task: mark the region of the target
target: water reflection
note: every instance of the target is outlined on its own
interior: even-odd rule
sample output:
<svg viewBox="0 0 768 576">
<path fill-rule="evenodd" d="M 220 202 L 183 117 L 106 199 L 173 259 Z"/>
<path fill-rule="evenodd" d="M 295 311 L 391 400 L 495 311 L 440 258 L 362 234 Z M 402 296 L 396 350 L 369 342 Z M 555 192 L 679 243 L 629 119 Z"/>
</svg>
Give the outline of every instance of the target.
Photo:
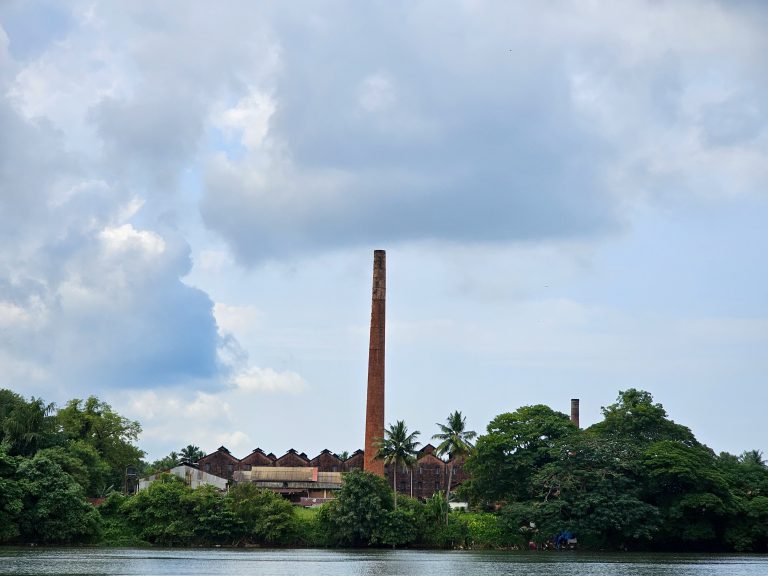
<svg viewBox="0 0 768 576">
<path fill-rule="evenodd" d="M 463 576 L 467 574 L 482 576 L 753 576 L 768 574 L 768 558 L 759 556 L 640 554 L 535 553 L 523 552 L 450 552 L 371 550 L 338 551 L 322 550 L 177 550 L 86 549 L 66 548 L 58 549 L 0 548 L 0 574 L 58 574 L 92 576 L 136 575 L 155 574 L 160 575 L 292 576 L 299 573 L 317 576 Z"/>
</svg>

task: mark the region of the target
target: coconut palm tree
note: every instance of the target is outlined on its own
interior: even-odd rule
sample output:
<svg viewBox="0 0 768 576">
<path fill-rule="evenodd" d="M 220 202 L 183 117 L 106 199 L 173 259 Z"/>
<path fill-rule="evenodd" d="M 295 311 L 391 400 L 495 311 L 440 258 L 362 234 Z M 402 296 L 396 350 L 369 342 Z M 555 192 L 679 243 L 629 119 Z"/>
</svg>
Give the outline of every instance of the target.
<svg viewBox="0 0 768 576">
<path fill-rule="evenodd" d="M 447 455 L 449 460 L 460 457 L 464 457 L 469 454 L 473 447 L 471 441 L 478 435 L 473 431 L 465 430 L 465 420 L 460 411 L 456 411 L 449 415 L 445 424 L 436 424 L 442 431 L 431 438 L 441 441 L 435 451 L 440 456 Z M 446 491 L 446 501 L 450 501 L 450 495 L 453 472 L 452 464 L 449 468 L 449 474 L 448 483 Z"/>
<path fill-rule="evenodd" d="M 742 453 L 739 459 L 740 462 L 746 464 L 764 467 L 766 466 L 766 462 L 763 458 L 763 453 L 759 450 L 750 450 Z"/>
<path fill-rule="evenodd" d="M 394 503 L 397 508 L 397 467 L 401 466 L 406 469 L 410 467 L 416 459 L 417 447 L 420 444 L 415 440 L 421 432 L 417 431 L 409 433 L 404 421 L 400 420 L 393 425 L 390 424 L 389 428 L 385 430 L 385 436 L 374 443 L 378 450 L 376 458 L 382 459 L 388 464 L 392 465 L 393 475 Z"/>
<path fill-rule="evenodd" d="M 198 446 L 189 444 L 186 447 L 181 449 L 180 454 L 181 458 L 189 462 L 195 462 L 202 458 L 206 455 Z"/>
</svg>

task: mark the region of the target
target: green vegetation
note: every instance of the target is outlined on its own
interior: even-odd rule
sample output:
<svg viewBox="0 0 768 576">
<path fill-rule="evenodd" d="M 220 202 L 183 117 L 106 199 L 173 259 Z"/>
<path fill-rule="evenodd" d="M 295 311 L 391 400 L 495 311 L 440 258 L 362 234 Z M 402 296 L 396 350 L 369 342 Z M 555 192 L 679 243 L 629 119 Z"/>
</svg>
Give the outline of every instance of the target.
<svg viewBox="0 0 768 576">
<path fill-rule="evenodd" d="M 417 448 L 419 443 L 415 440 L 421 432 L 417 431 L 409 433 L 404 421 L 400 420 L 386 429 L 384 437 L 375 442 L 378 450 L 376 458 L 381 459 L 392 467 L 393 475 L 394 507 L 397 508 L 397 469 L 401 466 L 405 472 L 416 462 Z"/>
<path fill-rule="evenodd" d="M 523 407 L 512 413 L 498 416 L 488 425 L 488 433 L 478 439 L 477 448 L 466 463 L 473 479 L 462 487 L 463 494 L 481 509 L 501 504 L 500 515 L 511 530 L 525 531 L 530 539 L 540 544 L 565 531 L 578 535 L 580 546 L 608 549 L 710 550 L 768 551 L 768 540 L 759 519 L 765 520 L 763 504 L 768 486 L 768 472 L 758 453 L 740 459 L 728 454 L 718 455 L 697 441 L 689 429 L 670 420 L 663 408 L 646 392 L 631 389 L 620 393 L 617 402 L 603 409 L 604 420 L 585 430 L 577 430 L 565 416 L 544 406 Z"/>
<path fill-rule="evenodd" d="M 464 458 L 469 455 L 473 448 L 471 441 L 478 435 L 473 431 L 465 430 L 466 426 L 465 417 L 463 417 L 460 411 L 456 411 L 448 416 L 446 425 L 438 423 L 437 424 L 441 432 L 432 436 L 433 439 L 440 440 L 440 442 L 436 449 L 437 456 L 447 456 L 450 458 Z M 449 476 L 446 491 L 446 500 L 450 501 L 451 488 L 453 477 L 453 466 L 449 471 Z"/>
<path fill-rule="evenodd" d="M 444 548 L 524 548 L 552 543 L 558 535 L 575 534 L 579 547 L 601 549 L 768 551 L 768 468 L 760 451 L 718 455 L 698 441 L 689 429 L 672 421 L 649 393 L 632 389 L 620 393 L 615 403 L 603 408 L 603 420 L 582 431 L 565 415 L 542 405 L 528 406 L 495 417 L 472 447 L 475 432 L 466 431 L 464 417 L 456 410 L 439 428 L 439 454 L 464 457 L 472 478 L 457 489 L 458 495 L 471 503 L 471 512 L 450 512 L 447 491 L 422 502 L 402 495 L 396 500 L 386 480 L 358 470 L 347 474 L 337 499 L 316 510 L 297 509 L 277 494 L 248 485 L 235 485 L 225 494 L 209 486 L 194 490 L 175 477 L 167 474 L 134 496 L 123 495 L 126 468 L 134 468 L 144 473 L 202 457 L 201 449 L 191 444 L 150 465 L 142 461 L 143 453 L 135 444 L 141 429 L 139 423 L 125 419 L 96 397 L 70 401 L 60 410 L 38 398 L 25 399 L 9 390 L 0 390 L 0 543 L 95 544 L 118 546 L 400 546 Z M 380 443 L 380 456 L 397 469 L 412 463 L 418 432 L 409 433 L 405 423 L 399 420 Z M 99 508 L 92 506 L 86 498 L 108 496 Z"/>
</svg>

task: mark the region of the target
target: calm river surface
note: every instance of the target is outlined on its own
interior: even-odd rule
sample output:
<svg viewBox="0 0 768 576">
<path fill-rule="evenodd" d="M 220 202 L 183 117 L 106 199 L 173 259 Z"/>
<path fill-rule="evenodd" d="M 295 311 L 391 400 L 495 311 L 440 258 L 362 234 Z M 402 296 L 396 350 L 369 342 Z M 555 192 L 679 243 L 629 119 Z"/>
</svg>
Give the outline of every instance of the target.
<svg viewBox="0 0 768 576">
<path fill-rule="evenodd" d="M 0 574 L 162 575 L 343 576 L 429 576 L 476 575 L 491 576 L 514 575 L 557 576 L 750 576 L 768 576 L 768 556 L 640 554 L 593 554 L 573 552 L 481 552 L 375 551 L 278 550 L 95 549 L 63 548 L 59 549 L 0 548 Z"/>
</svg>

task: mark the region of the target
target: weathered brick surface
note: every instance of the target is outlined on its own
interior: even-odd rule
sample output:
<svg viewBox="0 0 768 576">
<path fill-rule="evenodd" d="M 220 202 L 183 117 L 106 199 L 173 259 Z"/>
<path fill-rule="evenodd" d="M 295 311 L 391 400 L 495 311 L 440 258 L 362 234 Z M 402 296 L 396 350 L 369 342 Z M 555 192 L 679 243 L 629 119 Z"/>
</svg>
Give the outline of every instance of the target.
<svg viewBox="0 0 768 576">
<path fill-rule="evenodd" d="M 571 399 L 571 414 L 570 418 L 572 423 L 574 423 L 576 427 L 580 426 L 579 418 L 580 419 L 579 399 Z"/>
<path fill-rule="evenodd" d="M 237 459 L 223 446 L 196 462 L 201 470 L 232 480 L 235 471 L 249 471 L 252 466 L 316 467 L 321 472 L 348 472 L 355 469 L 363 468 L 365 457 L 364 451 L 358 449 L 343 462 L 327 449 L 309 461 L 304 454 L 292 449 L 280 458 L 275 458 L 273 454 L 266 455 L 258 448 L 242 459 Z M 434 455 L 434 447 L 429 444 L 420 451 L 416 464 L 410 469 L 404 471 L 401 467 L 397 472 L 397 490 L 401 493 L 424 499 L 431 497 L 436 491 L 445 491 L 447 484 L 450 466 L 454 466 L 452 485 L 452 491 L 468 477 L 463 469 L 463 460 L 456 458 L 446 463 Z M 382 466 L 384 475 L 391 487 L 393 483 L 393 471 L 391 466 Z"/>
<path fill-rule="evenodd" d="M 310 466 L 317 467 L 320 472 L 341 472 L 343 468 L 343 463 L 335 454 L 331 453 L 328 449 L 324 449 L 321 453 L 310 461 Z"/>
<path fill-rule="evenodd" d="M 384 465 L 382 461 L 375 458 L 377 451 L 375 444 L 376 440 L 384 436 L 385 369 L 385 331 L 386 287 L 386 254 L 384 250 L 374 250 L 374 258 L 372 292 L 372 304 L 370 333 L 365 435 L 365 470 L 383 476 L 384 472 Z"/>
<path fill-rule="evenodd" d="M 295 449 L 290 449 L 286 454 L 277 459 L 274 465 L 280 467 L 305 467 L 309 466 L 309 459 L 303 454 L 298 454 Z"/>
<path fill-rule="evenodd" d="M 358 449 L 346 460 L 343 463 L 343 471 L 346 472 L 356 469 L 363 469 L 364 465 L 364 452 Z"/>
<path fill-rule="evenodd" d="M 272 457 L 272 459 L 259 448 L 257 448 L 250 454 L 240 460 L 241 465 L 243 470 L 247 470 L 249 466 L 274 466 L 276 458 Z"/>
<path fill-rule="evenodd" d="M 222 446 L 212 453 L 198 460 L 197 464 L 201 470 L 223 478 L 232 479 L 235 471 L 241 470 L 240 461 L 231 455 L 228 449 Z"/>
<path fill-rule="evenodd" d="M 396 488 L 399 493 L 410 495 L 416 498 L 425 499 L 430 497 L 437 492 L 446 492 L 450 468 L 454 468 L 451 484 L 451 491 L 455 490 L 461 483 L 467 479 L 467 475 L 464 471 L 462 459 L 456 458 L 446 462 L 436 457 L 433 453 L 433 447 L 427 446 L 420 454 L 415 464 L 409 469 L 398 468 Z M 385 476 L 389 485 L 393 487 L 394 473 L 392 466 L 388 465 L 385 468 Z"/>
</svg>

